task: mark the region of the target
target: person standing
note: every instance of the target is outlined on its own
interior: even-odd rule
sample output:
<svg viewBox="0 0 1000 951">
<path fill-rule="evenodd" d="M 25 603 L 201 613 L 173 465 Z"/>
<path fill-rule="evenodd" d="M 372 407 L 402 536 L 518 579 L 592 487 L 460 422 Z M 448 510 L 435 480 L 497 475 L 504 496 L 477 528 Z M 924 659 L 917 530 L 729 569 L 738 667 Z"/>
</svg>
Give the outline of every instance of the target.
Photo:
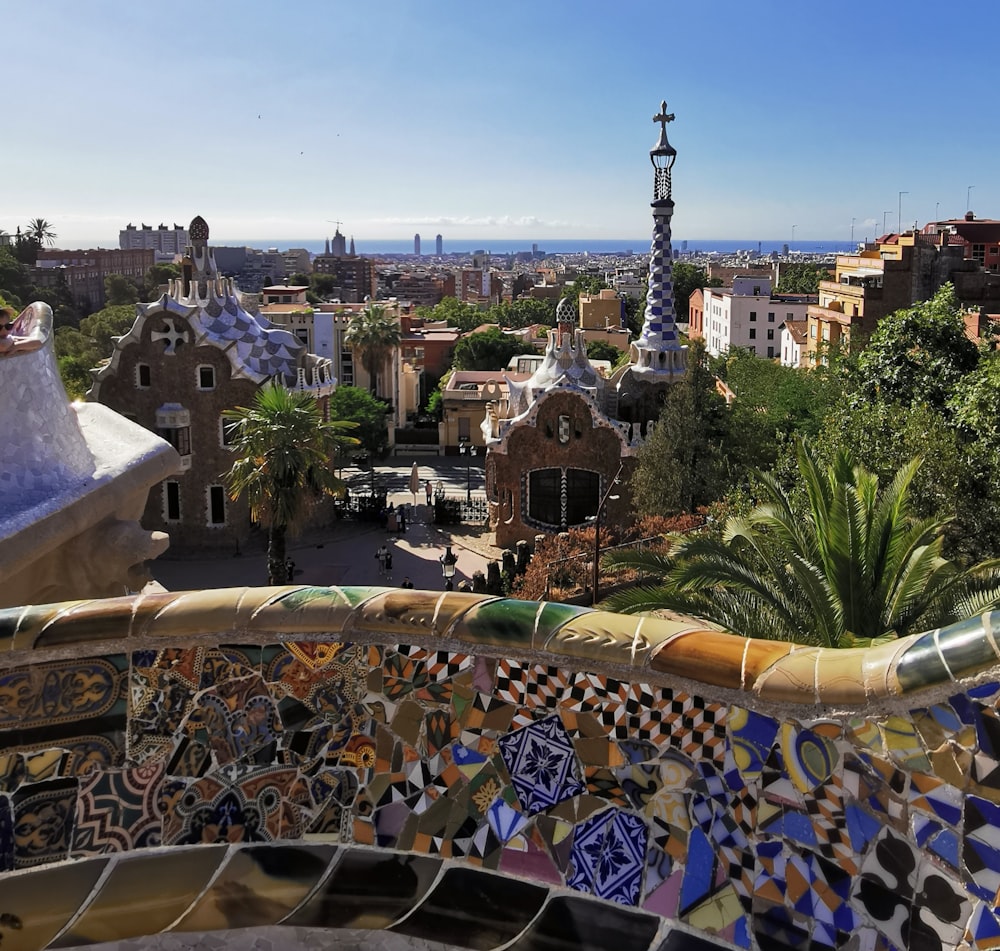
<svg viewBox="0 0 1000 951">
<path fill-rule="evenodd" d="M 427 480 L 425 487 L 426 504 L 431 505 L 433 489 L 431 480 Z"/>
</svg>

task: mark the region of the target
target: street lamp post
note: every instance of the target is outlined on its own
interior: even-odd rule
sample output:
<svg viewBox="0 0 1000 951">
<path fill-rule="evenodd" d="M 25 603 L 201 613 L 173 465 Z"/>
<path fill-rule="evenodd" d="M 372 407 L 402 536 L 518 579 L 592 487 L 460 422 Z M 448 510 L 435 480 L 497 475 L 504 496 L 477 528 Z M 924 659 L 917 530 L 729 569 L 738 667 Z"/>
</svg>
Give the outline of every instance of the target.
<svg viewBox="0 0 1000 951">
<path fill-rule="evenodd" d="M 883 236 L 885 236 L 887 232 L 886 233 L 887 223 L 887 216 L 891 213 L 891 209 L 883 212 Z"/>
<path fill-rule="evenodd" d="M 617 472 L 600 501 L 597 512 L 594 518 L 595 532 L 594 555 L 592 585 L 592 605 L 596 606 L 599 599 L 599 590 L 600 568 L 599 564 L 600 552 L 600 533 L 601 517 L 606 505 L 609 500 L 617 500 L 620 496 L 611 494 L 616 486 L 620 483 L 620 476 L 624 465 L 620 465 Z"/>
<path fill-rule="evenodd" d="M 477 452 L 476 446 L 467 440 L 461 440 L 459 450 L 461 455 L 466 457 L 467 475 L 467 503 L 471 503 L 471 458 L 476 456 Z"/>
<path fill-rule="evenodd" d="M 456 572 L 456 568 L 457 558 L 452 551 L 452 545 L 447 543 L 445 553 L 439 557 L 444 583 L 445 590 L 449 591 L 453 590 L 453 579 Z"/>
<path fill-rule="evenodd" d="M 901 204 L 903 194 L 904 195 L 908 195 L 910 193 L 907 191 L 899 191 L 898 196 L 897 225 L 901 233 L 902 231 Z"/>
</svg>

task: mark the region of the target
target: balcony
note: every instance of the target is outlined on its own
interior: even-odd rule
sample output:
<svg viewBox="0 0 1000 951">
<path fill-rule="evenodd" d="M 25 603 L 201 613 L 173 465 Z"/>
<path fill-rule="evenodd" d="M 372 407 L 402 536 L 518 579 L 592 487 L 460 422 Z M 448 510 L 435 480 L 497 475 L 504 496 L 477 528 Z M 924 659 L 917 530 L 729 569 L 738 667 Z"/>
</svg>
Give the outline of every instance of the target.
<svg viewBox="0 0 1000 951">
<path fill-rule="evenodd" d="M 807 311 L 807 317 L 825 322 L 834 323 L 849 327 L 853 322 L 857 322 L 862 319 L 859 315 L 852 316 L 844 313 L 841 309 L 832 307 L 825 307 L 818 305 L 809 305 Z"/>
<path fill-rule="evenodd" d="M 858 299 L 881 299 L 883 291 L 881 277 L 876 278 L 871 276 L 863 278 L 850 278 L 848 282 L 824 281 L 819 282 L 819 295 L 828 294 L 836 297 Z"/>
<path fill-rule="evenodd" d="M 479 388 L 467 390 L 454 390 L 448 391 L 443 394 L 443 399 L 445 402 L 458 401 L 482 401 L 484 398 Z"/>
</svg>

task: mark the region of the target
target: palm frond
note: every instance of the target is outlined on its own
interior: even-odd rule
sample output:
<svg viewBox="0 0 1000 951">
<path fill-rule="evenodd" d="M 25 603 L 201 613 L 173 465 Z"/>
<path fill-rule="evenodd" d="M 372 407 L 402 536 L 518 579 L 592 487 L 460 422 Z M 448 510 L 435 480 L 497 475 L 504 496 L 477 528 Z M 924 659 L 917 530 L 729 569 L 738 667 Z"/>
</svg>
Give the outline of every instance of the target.
<svg viewBox="0 0 1000 951">
<path fill-rule="evenodd" d="M 910 487 L 921 462 L 917 458 L 901 468 L 886 485 L 843 451 L 823 470 L 804 440 L 798 447 L 799 474 L 808 500 L 803 512 L 796 509 L 787 493 L 772 476 L 761 476 L 762 500 L 745 519 L 729 519 L 720 538 L 693 535 L 677 541 L 668 554 L 619 550 L 605 564 L 642 569 L 661 583 L 618 593 L 605 602 L 614 609 L 634 613 L 664 608 L 696 616 L 738 633 L 833 646 L 872 644 L 919 630 L 920 626 L 957 620 L 1000 603 L 1000 561 L 983 563 L 963 571 L 942 556 L 944 519 L 916 519 L 911 515 Z"/>
</svg>

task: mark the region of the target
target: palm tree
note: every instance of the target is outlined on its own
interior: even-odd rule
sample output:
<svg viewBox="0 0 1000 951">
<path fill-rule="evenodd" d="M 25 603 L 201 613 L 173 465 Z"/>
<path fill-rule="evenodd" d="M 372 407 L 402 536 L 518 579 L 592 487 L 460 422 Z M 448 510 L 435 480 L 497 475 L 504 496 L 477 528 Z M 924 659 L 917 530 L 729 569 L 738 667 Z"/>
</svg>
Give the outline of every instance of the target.
<svg viewBox="0 0 1000 951">
<path fill-rule="evenodd" d="M 51 223 L 42 218 L 36 218 L 29 221 L 27 231 L 28 237 L 34 241 L 37 245 L 40 248 L 46 245 L 53 246 L 56 236 L 52 228 Z"/>
<path fill-rule="evenodd" d="M 334 474 L 330 460 L 340 445 L 357 445 L 359 441 L 346 433 L 357 423 L 342 421 L 325 421 L 315 401 L 309 394 L 289 390 L 272 381 L 257 390 L 253 406 L 224 410 L 223 415 L 231 427 L 232 447 L 237 455 L 232 467 L 225 477 L 230 494 L 234 500 L 246 492 L 252 518 L 268 526 L 268 564 L 269 584 L 287 582 L 285 538 L 287 529 L 302 515 L 309 495 L 343 493 L 344 483 Z"/>
<path fill-rule="evenodd" d="M 401 333 L 399 322 L 382 307 L 375 305 L 369 305 L 361 311 L 351 316 L 345 336 L 345 341 L 359 352 L 364 366 L 369 375 L 372 395 L 378 395 L 378 373 L 384 366 L 390 354 L 400 345 Z"/>
<path fill-rule="evenodd" d="M 668 555 L 631 551 L 610 555 L 604 562 L 614 568 L 632 567 L 661 579 L 660 584 L 624 591 L 607 599 L 603 606 L 627 614 L 669 609 L 701 617 L 737 634 L 828 646 L 857 646 L 905 635 L 972 616 L 1000 602 L 1000 558 L 964 569 L 941 556 L 946 519 L 917 519 L 911 515 L 909 488 L 921 460 L 914 460 L 897 472 L 890 484 L 881 487 L 878 478 L 842 452 L 824 472 L 806 445 L 799 443 L 797 464 L 808 501 L 804 512 L 795 510 L 787 492 L 770 476 L 761 477 L 765 498 L 746 518 L 729 518 L 720 537 L 701 536 L 681 540 Z"/>
</svg>

